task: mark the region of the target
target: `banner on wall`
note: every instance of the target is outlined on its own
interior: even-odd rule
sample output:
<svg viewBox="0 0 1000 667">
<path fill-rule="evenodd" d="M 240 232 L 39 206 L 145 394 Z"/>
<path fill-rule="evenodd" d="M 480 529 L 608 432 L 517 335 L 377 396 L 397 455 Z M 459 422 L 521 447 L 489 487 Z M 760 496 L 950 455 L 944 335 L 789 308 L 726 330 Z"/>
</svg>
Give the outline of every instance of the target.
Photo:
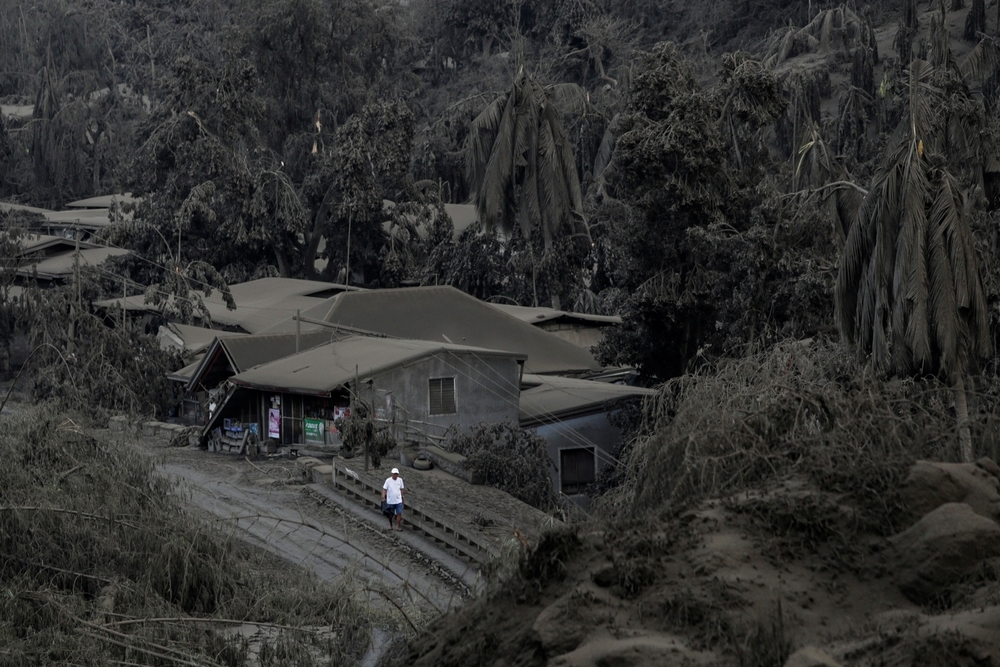
<svg viewBox="0 0 1000 667">
<path fill-rule="evenodd" d="M 323 420 L 318 419 L 304 418 L 304 430 L 305 440 L 308 442 L 324 442 L 324 425 Z"/>
<path fill-rule="evenodd" d="M 272 409 L 274 408 L 268 410 L 268 437 L 275 439 L 280 439 L 280 424 L 281 418 L 280 413 L 280 409 Z"/>
</svg>

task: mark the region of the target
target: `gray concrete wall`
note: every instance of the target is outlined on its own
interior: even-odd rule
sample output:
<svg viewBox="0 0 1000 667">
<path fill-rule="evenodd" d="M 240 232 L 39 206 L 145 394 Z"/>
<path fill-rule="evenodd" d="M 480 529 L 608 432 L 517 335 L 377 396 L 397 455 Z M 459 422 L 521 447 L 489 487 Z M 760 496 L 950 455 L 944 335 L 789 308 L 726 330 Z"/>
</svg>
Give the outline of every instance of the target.
<svg viewBox="0 0 1000 667">
<path fill-rule="evenodd" d="M 566 341 L 583 348 L 588 349 L 597 345 L 603 340 L 604 334 L 604 327 L 591 327 L 572 325 L 559 324 L 547 325 L 547 323 L 541 323 L 538 327 Z"/>
<path fill-rule="evenodd" d="M 551 474 L 555 492 L 559 496 L 561 489 L 560 450 L 565 449 L 585 447 L 594 447 L 596 451 L 595 474 L 610 463 L 610 454 L 621 441 L 621 430 L 612 426 L 604 412 L 594 414 L 581 416 L 550 424 L 539 425 L 530 429 L 547 441 L 547 451 L 555 466 Z M 586 505 L 587 496 L 570 496 L 577 504 Z"/>
<path fill-rule="evenodd" d="M 409 420 L 414 426 L 432 435 L 441 436 L 448 427 L 455 425 L 464 431 L 482 422 L 494 422 L 507 421 L 517 423 L 519 400 L 519 367 L 515 359 L 507 357 L 492 357 L 476 354 L 453 352 L 442 352 L 409 365 L 392 370 L 373 378 L 373 390 L 391 392 L 397 409 L 395 421 Z M 429 415 L 429 379 L 455 377 L 455 393 L 456 415 Z"/>
</svg>

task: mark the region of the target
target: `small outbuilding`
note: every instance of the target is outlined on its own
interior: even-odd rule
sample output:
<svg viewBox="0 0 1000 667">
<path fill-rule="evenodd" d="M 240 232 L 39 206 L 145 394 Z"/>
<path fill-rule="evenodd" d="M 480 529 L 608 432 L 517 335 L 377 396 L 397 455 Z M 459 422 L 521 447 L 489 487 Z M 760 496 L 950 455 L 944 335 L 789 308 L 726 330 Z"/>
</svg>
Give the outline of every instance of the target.
<svg viewBox="0 0 1000 667">
<path fill-rule="evenodd" d="M 547 441 L 549 454 L 555 466 L 552 476 L 555 492 L 583 506 L 589 503 L 585 491 L 595 480 L 599 471 L 614 461 L 614 453 L 621 443 L 622 431 L 613 421 L 613 417 L 621 408 L 623 402 L 641 400 L 656 393 L 652 389 L 573 378 L 524 374 L 520 399 L 520 427 L 532 430 Z"/>
</svg>

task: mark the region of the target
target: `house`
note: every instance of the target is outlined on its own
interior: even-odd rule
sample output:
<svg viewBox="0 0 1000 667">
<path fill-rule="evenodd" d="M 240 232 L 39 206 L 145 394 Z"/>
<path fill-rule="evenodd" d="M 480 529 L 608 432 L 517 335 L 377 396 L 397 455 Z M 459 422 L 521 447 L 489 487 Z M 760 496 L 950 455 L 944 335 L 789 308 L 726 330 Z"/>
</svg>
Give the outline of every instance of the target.
<svg viewBox="0 0 1000 667">
<path fill-rule="evenodd" d="M 6 259 L 11 269 L 14 269 L 18 281 L 22 286 L 32 280 L 37 280 L 41 285 L 70 281 L 77 266 L 97 266 L 110 257 L 128 254 L 128 250 L 102 246 L 95 243 L 55 235 L 36 233 L 26 233 L 20 240 L 20 247 L 15 256 Z M 26 209 L 31 207 L 18 207 L 8 204 L 2 204 L 0 210 Z"/>
<path fill-rule="evenodd" d="M 220 293 L 216 290 L 204 300 L 212 318 L 212 325 L 218 328 L 224 327 L 253 334 L 265 332 L 275 325 L 295 315 L 297 311 L 305 311 L 316 306 L 333 295 L 348 291 L 360 291 L 361 288 L 332 283 L 288 278 L 270 277 L 229 286 L 237 308 L 233 310 L 228 309 Z"/>
<path fill-rule="evenodd" d="M 297 311 L 305 311 L 322 303 L 332 295 L 345 291 L 357 291 L 362 289 L 333 283 L 277 277 L 271 277 L 230 285 L 230 292 L 236 305 L 236 309 L 229 309 L 220 292 L 214 289 L 208 297 L 201 296 L 211 318 L 211 327 L 250 334 L 260 333 L 296 315 Z M 155 314 L 159 312 L 157 308 L 146 303 L 143 294 L 95 302 L 96 306 L 107 308 L 122 308 L 134 314 Z M 294 331 L 294 325 L 288 329 Z"/>
<path fill-rule="evenodd" d="M 554 488 L 559 495 L 567 497 L 580 505 L 586 505 L 589 499 L 583 495 L 588 485 L 594 482 L 599 471 L 614 460 L 613 454 L 621 442 L 621 431 L 611 420 L 622 401 L 639 400 L 657 393 L 651 389 L 572 378 L 524 374 L 520 399 L 519 422 L 522 428 L 532 430 L 547 441 L 549 454 L 556 466 L 552 474 Z"/>
<path fill-rule="evenodd" d="M 206 424 L 202 435 L 250 432 L 285 444 L 329 442 L 335 418 L 346 415 L 353 398 L 373 407 L 376 418 L 393 425 L 397 439 L 418 439 L 427 442 L 439 442 L 450 428 L 466 429 L 482 422 L 517 420 L 520 376 L 525 358 L 522 354 L 436 342 L 405 340 L 351 334 L 243 371 L 230 378 Z M 247 337 L 227 342 L 246 342 Z"/>
<path fill-rule="evenodd" d="M 606 316 L 583 313 L 577 313 L 542 307 L 530 307 L 492 303 L 494 307 L 525 322 L 537 327 L 583 348 L 590 349 L 602 340 L 607 327 L 621 324 L 621 318 L 617 316 Z"/>
<path fill-rule="evenodd" d="M 182 383 L 185 390 L 185 397 L 177 415 L 180 419 L 193 423 L 203 423 L 205 416 L 204 409 L 216 395 L 220 387 L 231 377 L 254 367 L 277 360 L 328 342 L 344 335 L 330 328 L 301 335 L 295 333 L 260 335 L 251 335 L 203 329 L 213 335 L 207 347 L 199 351 L 197 360 L 187 366 L 168 375 L 168 379 Z M 170 327 L 177 331 L 187 330 L 189 337 L 193 336 L 192 327 L 183 329 L 173 323 Z"/>
<path fill-rule="evenodd" d="M 445 343 L 514 352 L 524 355 L 526 372 L 548 374 L 584 375 L 598 371 L 601 367 L 589 351 L 535 327 L 451 286 L 425 286 L 404 288 L 342 292 L 302 312 L 299 320 L 291 317 L 265 331 L 272 332 L 289 332 L 299 326 L 303 332 L 332 325 L 348 327 L 361 332 L 384 334 L 395 338 Z"/>
<path fill-rule="evenodd" d="M 35 279 L 40 282 L 67 282 L 71 280 L 77 267 L 95 267 L 111 257 L 127 255 L 129 251 L 124 249 L 94 246 L 82 248 L 78 251 L 74 250 L 38 259 L 26 259 L 17 271 L 17 275 L 24 280 Z"/>
<path fill-rule="evenodd" d="M 82 241 L 86 241 L 102 230 L 111 225 L 110 208 L 112 202 L 119 201 L 125 202 L 132 201 L 131 196 L 127 195 L 108 195 L 70 203 L 66 210 L 58 211 L 0 202 L 0 211 L 11 211 L 16 210 L 39 214 L 40 220 L 32 225 L 32 231 L 68 238 L 78 238 Z"/>
<path fill-rule="evenodd" d="M 45 259 L 74 252 L 78 249 L 83 250 L 99 248 L 98 244 L 70 239 L 65 237 L 34 233 L 28 233 L 20 239 L 21 247 L 17 258 L 22 261 Z"/>
</svg>

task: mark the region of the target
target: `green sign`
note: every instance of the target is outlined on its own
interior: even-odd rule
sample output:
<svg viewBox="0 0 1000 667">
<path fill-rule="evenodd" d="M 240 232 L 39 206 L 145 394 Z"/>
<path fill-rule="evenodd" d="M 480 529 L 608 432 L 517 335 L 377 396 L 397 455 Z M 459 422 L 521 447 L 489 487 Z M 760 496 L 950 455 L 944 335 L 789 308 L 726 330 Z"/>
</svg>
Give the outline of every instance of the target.
<svg viewBox="0 0 1000 667">
<path fill-rule="evenodd" d="M 304 419 L 304 428 L 305 440 L 311 442 L 324 442 L 324 424 L 323 420 L 317 419 L 308 419 Z"/>
</svg>

